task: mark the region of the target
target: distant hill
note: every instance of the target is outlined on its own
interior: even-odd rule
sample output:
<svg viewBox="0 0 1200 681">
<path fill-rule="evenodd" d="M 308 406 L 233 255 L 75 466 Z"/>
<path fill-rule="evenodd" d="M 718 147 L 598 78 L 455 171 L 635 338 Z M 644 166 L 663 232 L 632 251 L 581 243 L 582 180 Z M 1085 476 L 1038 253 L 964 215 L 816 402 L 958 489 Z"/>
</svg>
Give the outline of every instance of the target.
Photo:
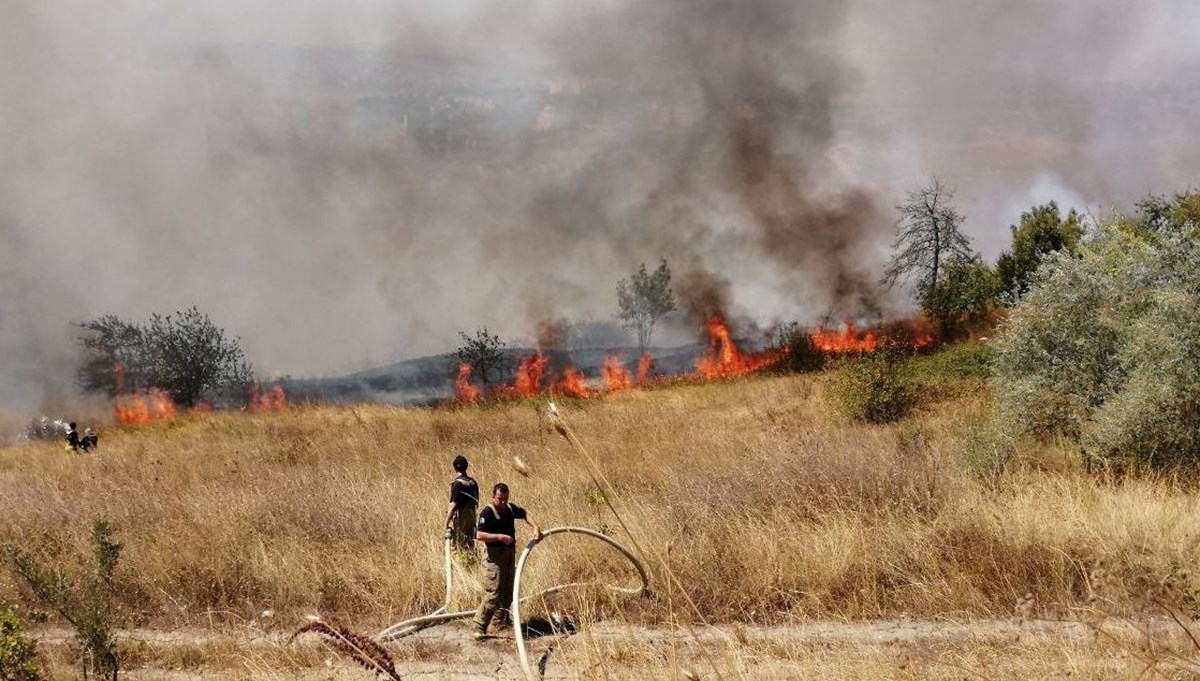
<svg viewBox="0 0 1200 681">
<path fill-rule="evenodd" d="M 408 360 L 335 378 L 307 379 L 284 379 L 283 386 L 291 402 L 318 402 L 338 404 L 379 403 L 402 405 L 427 405 L 453 397 L 458 361 L 453 352 Z M 544 350 L 549 360 L 550 374 L 556 375 L 569 366 L 581 371 L 590 379 L 600 377 L 605 355 L 614 354 L 624 358 L 625 366 L 632 372 L 636 372 L 639 356 L 636 346 L 613 349 Z M 674 376 L 694 371 L 696 359 L 707 349 L 706 345 L 693 344 L 670 348 L 651 348 L 655 360 L 653 370 L 656 375 Z M 508 366 L 499 383 L 511 383 L 520 360 L 533 354 L 534 348 L 514 348 L 506 351 Z"/>
</svg>

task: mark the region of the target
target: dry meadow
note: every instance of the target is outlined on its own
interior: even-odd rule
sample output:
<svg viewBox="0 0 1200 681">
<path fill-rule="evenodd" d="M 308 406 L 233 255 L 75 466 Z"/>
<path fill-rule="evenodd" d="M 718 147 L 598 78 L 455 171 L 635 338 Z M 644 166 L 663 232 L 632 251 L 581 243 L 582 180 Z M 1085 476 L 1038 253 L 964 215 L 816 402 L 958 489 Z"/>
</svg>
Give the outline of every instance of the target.
<svg viewBox="0 0 1200 681">
<path fill-rule="evenodd" d="M 368 633 L 438 606 L 443 598 L 441 533 L 454 454 L 465 454 L 482 488 L 501 480 L 544 527 L 571 525 L 600 529 L 642 550 L 656 587 L 650 600 L 585 593 L 562 597 L 592 629 L 561 646 L 546 675 L 573 678 L 949 678 L 1134 677 L 1146 666 L 1138 651 L 1191 653 L 1174 626 L 1160 626 L 1170 607 L 1185 613 L 1194 600 L 1191 572 L 1200 531 L 1200 495 L 1185 481 L 1149 478 L 1114 480 L 1084 474 L 1067 448 L 1013 446 L 990 425 L 991 400 L 984 382 L 968 380 L 934 381 L 914 414 L 894 426 L 861 425 L 846 418 L 831 397 L 829 373 L 631 391 L 593 400 L 558 402 L 565 419 L 595 462 L 595 469 L 551 427 L 543 400 L 445 409 L 296 406 L 276 414 L 206 413 L 138 428 L 104 430 L 98 455 L 69 455 L 57 444 L 31 444 L 0 450 L 0 537 L 68 566 L 87 550 L 89 528 L 96 517 L 113 521 L 124 548 L 118 570 L 118 605 L 127 630 L 159 633 L 125 640 L 131 666 L 159 670 L 143 678 L 237 678 L 369 678 L 313 645 L 285 646 L 286 634 L 316 612 Z M 503 641 L 471 653 L 473 643 L 430 631 L 392 646 L 409 677 L 440 678 L 462 664 L 484 679 L 515 670 Z M 562 538 L 539 547 L 528 574 L 533 588 L 577 580 L 634 584 L 619 555 L 586 538 Z M 43 637 L 57 679 L 73 674 L 51 618 Z M 1102 614 L 1125 626 L 1156 621 L 1162 635 L 1097 633 Z M 471 608 L 478 582 L 470 569 L 461 571 L 453 604 Z M 0 599 L 33 604 L 11 575 L 2 573 Z M 825 625 L 851 628 L 842 634 L 817 635 Z M 183 641 L 155 638 L 164 632 L 187 632 Z M 917 634 L 888 634 L 910 622 Z"/>
</svg>

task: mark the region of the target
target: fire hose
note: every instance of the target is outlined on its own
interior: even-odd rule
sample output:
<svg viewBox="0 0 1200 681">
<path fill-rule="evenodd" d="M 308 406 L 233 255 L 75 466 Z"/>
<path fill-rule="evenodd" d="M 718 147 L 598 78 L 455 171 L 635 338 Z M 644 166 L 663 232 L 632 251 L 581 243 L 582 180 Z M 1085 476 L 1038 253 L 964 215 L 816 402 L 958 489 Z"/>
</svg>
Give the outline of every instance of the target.
<svg viewBox="0 0 1200 681">
<path fill-rule="evenodd" d="M 648 597 L 650 593 L 648 574 L 642 561 L 623 545 L 602 533 L 582 527 L 566 526 L 551 528 L 543 532 L 541 539 L 532 539 L 527 543 L 516 564 L 513 588 L 513 599 L 510 610 L 513 622 L 515 644 L 522 669 L 527 679 L 531 681 L 541 678 L 541 672 L 535 674 L 530 664 L 520 614 L 521 603 L 537 599 L 575 587 L 591 585 L 591 582 L 578 582 L 556 585 L 522 598 L 520 594 L 523 570 L 534 548 L 551 536 L 570 533 L 584 535 L 604 542 L 622 554 L 636 570 L 641 581 L 641 588 L 604 585 L 607 589 L 615 593 Z M 425 628 L 472 616 L 475 610 L 448 612 L 453 578 L 452 573 L 451 539 L 445 541 L 445 562 L 446 594 L 443 604 L 432 613 L 399 622 L 376 634 L 375 640 L 382 643 L 392 641 L 415 633 Z"/>
</svg>

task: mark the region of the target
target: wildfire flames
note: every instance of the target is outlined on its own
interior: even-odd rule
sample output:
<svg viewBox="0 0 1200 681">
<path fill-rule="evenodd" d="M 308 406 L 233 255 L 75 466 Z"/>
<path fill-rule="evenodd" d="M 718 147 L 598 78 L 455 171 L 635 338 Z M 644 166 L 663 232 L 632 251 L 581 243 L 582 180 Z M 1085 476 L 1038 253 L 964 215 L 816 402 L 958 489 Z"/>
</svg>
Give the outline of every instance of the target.
<svg viewBox="0 0 1200 681">
<path fill-rule="evenodd" d="M 139 425 L 172 418 L 178 413 L 178 408 L 166 393 L 157 388 L 132 394 L 119 396 L 114 407 L 114 414 L 118 423 L 124 426 Z"/>
<path fill-rule="evenodd" d="M 249 409 L 252 413 L 269 413 L 281 411 L 286 408 L 287 404 L 286 396 L 282 386 L 278 384 L 264 392 L 256 381 L 251 385 Z"/>
<path fill-rule="evenodd" d="M 480 391 L 470 383 L 470 377 L 472 372 L 472 368 L 471 364 L 464 362 L 460 362 L 457 377 L 455 383 L 455 394 L 458 401 L 469 404 L 473 404 L 479 399 Z"/>
<path fill-rule="evenodd" d="M 612 392 L 630 389 L 634 387 L 634 377 L 625 367 L 623 362 L 620 357 L 612 354 L 606 354 L 602 371 L 607 389 Z"/>
<path fill-rule="evenodd" d="M 733 341 L 727 325 L 720 318 L 712 317 L 706 322 L 709 338 L 709 351 L 696 362 L 697 375 L 706 379 L 721 379 L 739 376 L 765 369 L 779 362 L 786 354 L 786 349 L 776 349 L 754 354 L 744 354 L 739 351 Z"/>
<path fill-rule="evenodd" d="M 142 425 L 171 419 L 179 415 L 182 411 L 166 392 L 156 388 L 117 396 L 114 408 L 114 419 L 122 426 Z M 254 413 L 269 413 L 284 410 L 287 405 L 286 393 L 281 385 L 276 385 L 268 390 L 263 390 L 257 382 L 250 385 L 249 402 L 249 410 Z M 188 410 L 188 413 L 205 413 L 213 411 L 213 405 L 202 402 Z M 119 365 L 114 369 L 119 379 L 123 378 L 123 368 Z"/>
<path fill-rule="evenodd" d="M 650 384 L 654 357 L 648 352 L 639 359 L 635 378 L 619 355 L 606 353 L 598 378 L 590 381 L 581 370 L 569 365 L 556 376 L 548 376 L 550 360 L 540 349 L 521 361 L 512 384 L 495 388 L 494 395 L 503 398 L 528 398 L 550 388 L 570 397 L 586 399 Z M 718 317 L 707 319 L 708 350 L 696 361 L 695 372 L 683 378 L 714 380 L 734 378 L 766 369 L 783 360 L 788 354 L 788 347 L 777 347 L 755 353 L 745 353 L 739 350 L 726 323 Z M 808 332 L 813 348 L 824 355 L 867 354 L 897 343 L 915 350 L 927 348 L 935 342 L 935 337 L 917 323 L 911 322 L 861 332 L 855 324 L 848 322 L 840 329 L 817 328 Z M 459 403 L 474 404 L 482 398 L 481 390 L 470 383 L 472 365 L 460 362 L 454 394 Z"/>
<path fill-rule="evenodd" d="M 868 353 L 876 351 L 879 346 L 879 341 L 877 336 L 872 330 L 860 335 L 854 323 L 847 323 L 840 331 L 821 328 L 814 330 L 810 335 L 813 347 L 825 354 Z"/>
<path fill-rule="evenodd" d="M 557 389 L 567 396 L 583 399 L 591 396 L 592 391 L 588 389 L 585 383 L 586 378 L 582 372 L 572 367 L 568 367 L 563 373 L 563 375 L 556 385 Z"/>
</svg>

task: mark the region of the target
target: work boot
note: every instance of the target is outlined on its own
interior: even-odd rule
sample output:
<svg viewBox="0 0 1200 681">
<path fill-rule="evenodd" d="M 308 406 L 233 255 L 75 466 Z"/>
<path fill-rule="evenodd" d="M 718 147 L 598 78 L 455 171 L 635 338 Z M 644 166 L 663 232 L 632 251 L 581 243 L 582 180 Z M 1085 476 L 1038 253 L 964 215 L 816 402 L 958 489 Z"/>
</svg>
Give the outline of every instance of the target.
<svg viewBox="0 0 1200 681">
<path fill-rule="evenodd" d="M 485 639 L 487 635 L 488 624 L 481 622 L 477 620 L 473 620 L 472 638 L 477 641 Z"/>
</svg>

